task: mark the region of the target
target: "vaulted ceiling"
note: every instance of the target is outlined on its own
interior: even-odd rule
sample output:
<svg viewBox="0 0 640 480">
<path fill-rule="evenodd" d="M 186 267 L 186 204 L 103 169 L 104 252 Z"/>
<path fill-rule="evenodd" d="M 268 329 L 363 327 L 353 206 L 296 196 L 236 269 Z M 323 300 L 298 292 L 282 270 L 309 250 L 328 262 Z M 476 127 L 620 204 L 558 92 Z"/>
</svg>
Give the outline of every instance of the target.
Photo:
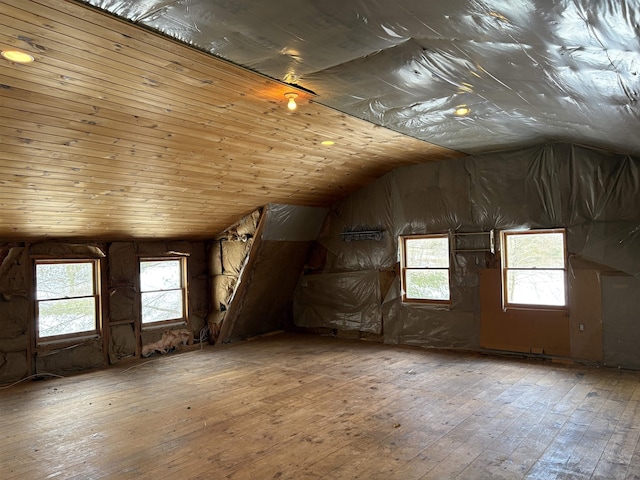
<svg viewBox="0 0 640 480">
<path fill-rule="evenodd" d="M 210 238 L 251 210 L 270 202 L 327 206 L 396 167 L 548 141 L 561 140 L 635 154 L 640 153 L 639 118 L 640 6 L 628 0 L 446 0 L 263 1 L 257 0 L 0 0 L 0 50 L 16 49 L 33 55 L 34 63 L 19 64 L 0 59 L 0 239 L 79 238 L 110 239 L 133 238 Z M 286 107 L 285 92 L 297 92 L 299 108 L 292 113 Z"/>
<path fill-rule="evenodd" d="M 640 96 L 640 2 L 631 0 L 280 0 L 84 0 L 105 10 L 282 81 L 296 83 L 317 93 L 317 102 L 438 145 L 470 153 L 556 140 L 593 145 L 628 153 L 640 153 L 639 120 L 636 106 Z M 455 111 L 463 105 L 467 114 L 456 116 Z"/>
<path fill-rule="evenodd" d="M 0 1 L 0 49 L 16 49 L 34 56 L 35 62 L 21 65 L 0 59 L 0 239 L 85 238 L 106 240 L 127 238 L 202 239 L 211 238 L 249 212 L 268 203 L 300 204 L 314 206 L 327 206 L 397 166 L 450 157 L 460 154 L 349 116 L 315 102 L 312 95 L 72 1 L 59 0 Z M 285 92 L 298 92 L 298 110 L 288 111 Z"/>
</svg>

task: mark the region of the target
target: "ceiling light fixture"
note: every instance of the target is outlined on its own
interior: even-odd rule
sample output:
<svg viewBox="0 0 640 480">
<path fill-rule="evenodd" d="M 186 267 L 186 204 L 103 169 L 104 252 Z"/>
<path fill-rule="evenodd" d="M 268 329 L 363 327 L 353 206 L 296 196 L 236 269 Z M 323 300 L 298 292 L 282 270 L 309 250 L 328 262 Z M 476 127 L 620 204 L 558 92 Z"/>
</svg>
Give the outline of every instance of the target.
<svg viewBox="0 0 640 480">
<path fill-rule="evenodd" d="M 0 52 L 1 56 L 7 60 L 17 63 L 26 64 L 30 63 L 34 61 L 34 57 L 29 54 L 20 51 L 12 50 L 5 50 Z"/>
<path fill-rule="evenodd" d="M 283 95 L 287 98 L 288 98 L 288 102 L 287 106 L 289 110 L 295 110 L 297 107 L 296 101 L 295 101 L 298 96 L 298 94 L 293 92 L 288 92 Z"/>
<path fill-rule="evenodd" d="M 460 105 L 458 106 L 457 106 L 454 112 L 455 115 L 460 117 L 468 115 L 470 112 L 470 108 L 466 105 Z"/>
<path fill-rule="evenodd" d="M 327 146 L 331 146 L 335 144 L 335 142 L 331 140 L 326 140 L 321 142 L 321 145 Z"/>
</svg>

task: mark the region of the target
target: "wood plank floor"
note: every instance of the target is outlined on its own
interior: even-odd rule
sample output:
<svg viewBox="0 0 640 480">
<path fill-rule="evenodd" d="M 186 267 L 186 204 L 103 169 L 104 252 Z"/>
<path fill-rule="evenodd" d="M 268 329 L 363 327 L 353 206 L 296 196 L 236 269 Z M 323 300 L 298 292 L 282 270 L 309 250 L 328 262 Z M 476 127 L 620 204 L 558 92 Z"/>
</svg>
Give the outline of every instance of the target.
<svg viewBox="0 0 640 480">
<path fill-rule="evenodd" d="M 316 336 L 281 334 L 243 343 L 213 347 L 59 379 L 23 383 L 0 391 L 0 478 L 4 480 L 52 478 L 81 479 L 169 478 L 176 479 L 493 479 L 640 479 L 640 373 L 479 355 L 439 352 Z"/>
</svg>

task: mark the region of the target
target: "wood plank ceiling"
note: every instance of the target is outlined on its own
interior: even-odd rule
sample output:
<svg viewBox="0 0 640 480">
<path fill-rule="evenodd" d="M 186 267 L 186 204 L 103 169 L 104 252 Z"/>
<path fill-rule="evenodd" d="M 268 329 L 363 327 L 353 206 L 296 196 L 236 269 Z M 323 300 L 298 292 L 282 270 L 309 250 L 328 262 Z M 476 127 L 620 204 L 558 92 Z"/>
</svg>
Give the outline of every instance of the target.
<svg viewBox="0 0 640 480">
<path fill-rule="evenodd" d="M 36 60 L 27 66 L 0 59 L 0 240 L 61 239 L 207 239 L 239 219 L 242 215 L 268 203 L 327 206 L 398 166 L 458 156 L 460 154 L 368 123 L 315 103 L 312 95 L 300 90 L 296 112 L 287 110 L 284 94 L 293 88 L 69 0 L 0 1 L 0 49 L 18 49 L 31 54 Z M 326 139 L 336 143 L 330 147 L 320 144 Z"/>
</svg>

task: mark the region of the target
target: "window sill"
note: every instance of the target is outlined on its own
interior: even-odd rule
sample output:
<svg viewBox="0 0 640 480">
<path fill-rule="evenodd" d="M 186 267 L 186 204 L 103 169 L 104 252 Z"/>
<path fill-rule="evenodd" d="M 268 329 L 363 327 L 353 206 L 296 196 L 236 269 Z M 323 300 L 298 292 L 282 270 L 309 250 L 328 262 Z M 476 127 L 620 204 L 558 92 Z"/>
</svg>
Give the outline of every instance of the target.
<svg viewBox="0 0 640 480">
<path fill-rule="evenodd" d="M 78 344 L 81 344 L 89 340 L 99 339 L 100 335 L 96 332 L 91 334 L 84 334 L 70 337 L 56 338 L 45 340 L 37 340 L 36 351 L 40 350 L 44 351 L 52 349 L 56 349 L 74 346 Z"/>
<path fill-rule="evenodd" d="M 402 299 L 402 306 L 414 306 L 428 308 L 435 310 L 451 310 L 451 302 L 425 301 L 427 300 L 416 300 L 408 299 L 410 300 Z"/>
<path fill-rule="evenodd" d="M 173 327 L 179 327 L 177 326 L 186 327 L 187 325 L 187 321 L 183 319 L 184 320 L 172 320 L 161 322 L 148 323 L 141 326 L 142 330 L 146 330 L 161 329 Z"/>
<path fill-rule="evenodd" d="M 502 310 L 505 312 L 512 310 L 519 311 L 537 311 L 560 312 L 564 312 L 568 314 L 569 306 L 558 306 L 536 305 L 507 305 L 502 307 Z"/>
</svg>

